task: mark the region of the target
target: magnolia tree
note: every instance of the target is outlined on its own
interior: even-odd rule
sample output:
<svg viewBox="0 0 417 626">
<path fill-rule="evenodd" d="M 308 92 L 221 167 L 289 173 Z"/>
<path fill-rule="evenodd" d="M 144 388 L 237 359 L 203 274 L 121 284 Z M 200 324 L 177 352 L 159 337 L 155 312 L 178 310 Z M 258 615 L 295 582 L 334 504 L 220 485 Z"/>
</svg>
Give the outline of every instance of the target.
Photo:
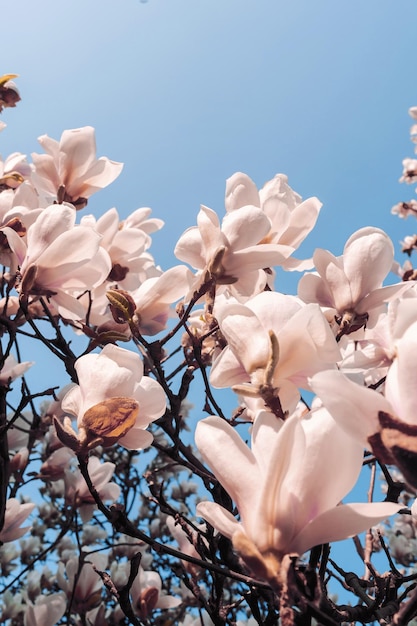
<svg viewBox="0 0 417 626">
<path fill-rule="evenodd" d="M 123 165 L 96 155 L 94 129 L 65 130 L 59 140 L 40 136 L 41 152 L 30 159 L 17 152 L 0 162 L 0 249 L 2 272 L 0 312 L 0 510 L 1 624 L 18 626 L 164 624 L 219 626 L 366 623 L 408 624 L 417 613 L 417 507 L 412 503 L 417 485 L 417 297 L 412 264 L 395 265 L 393 243 L 384 231 L 368 226 L 350 235 L 341 257 L 317 248 L 312 259 L 298 260 L 293 255 L 315 225 L 321 206 L 318 198 L 301 199 L 280 173 L 259 190 L 247 174 L 237 173 L 227 180 L 223 220 L 205 205 L 174 247 L 179 264 L 163 272 L 150 253 L 151 235 L 164 225 L 143 207 L 122 221 L 114 207 L 98 218 L 88 213 L 89 196 L 113 182 Z M 350 538 L 363 565 L 355 574 L 331 554 L 331 543 Z M 299 271 L 297 296 L 274 290 L 275 268 Z M 0 107 L 14 107 L 20 98 L 12 74 L 0 78 Z M 46 349 L 62 371 L 62 388 L 51 387 L 41 356 Z M 403 181 L 417 181 L 417 160 L 405 159 Z M 393 207 L 402 218 L 417 213 L 416 200 Z M 404 240 L 406 254 L 417 248 L 417 235 Z M 355 503 L 342 503 L 360 479 Z M 390 271 L 397 275 L 383 286 Z"/>
</svg>

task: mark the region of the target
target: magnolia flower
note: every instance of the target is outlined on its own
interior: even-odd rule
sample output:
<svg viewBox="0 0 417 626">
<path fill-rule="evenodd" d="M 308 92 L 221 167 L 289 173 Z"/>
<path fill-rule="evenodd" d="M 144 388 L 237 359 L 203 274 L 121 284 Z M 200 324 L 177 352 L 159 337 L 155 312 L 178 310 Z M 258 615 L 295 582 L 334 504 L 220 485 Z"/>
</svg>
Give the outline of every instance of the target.
<svg viewBox="0 0 417 626">
<path fill-rule="evenodd" d="M 312 273 L 302 276 L 298 286 L 298 296 L 306 302 L 316 302 L 322 306 L 335 308 L 342 334 L 347 334 L 362 327 L 367 321 L 369 312 L 389 300 L 398 296 L 400 292 L 410 287 L 408 285 L 400 284 L 382 287 L 382 282 L 392 267 L 394 255 L 393 243 L 383 230 L 371 227 L 365 227 L 355 232 L 346 242 L 343 255 L 338 258 L 325 249 L 316 249 L 313 259 L 318 274 Z"/>
<path fill-rule="evenodd" d="M 62 410 L 77 418 L 78 436 L 72 428 L 70 417 L 65 418 L 63 425 L 55 418 L 55 424 L 59 436 L 62 442 L 78 452 L 85 451 L 99 444 L 109 446 L 117 442 L 129 449 L 141 449 L 150 445 L 154 438 L 146 429 L 149 423 L 162 416 L 166 408 L 165 396 L 161 386 L 157 382 L 143 374 L 143 365 L 139 355 L 108 343 L 99 354 L 89 354 L 81 357 L 76 361 L 75 366 L 80 385 L 74 385 L 67 393 L 61 403 Z"/>
<path fill-rule="evenodd" d="M 19 527 L 28 517 L 35 507 L 35 504 L 31 503 L 21 503 L 15 498 L 9 498 L 6 503 L 6 507 L 4 525 L 0 532 L 0 543 L 10 542 L 23 536 L 32 526 Z"/>
<path fill-rule="evenodd" d="M 117 211 L 114 207 L 108 211 L 97 220 L 92 215 L 84 216 L 81 220 L 81 225 L 93 228 L 101 237 L 100 246 L 105 249 L 111 260 L 111 269 L 107 278 L 110 281 L 118 284 L 123 288 L 130 290 L 138 287 L 142 278 L 146 275 L 145 268 L 150 258 L 144 251 L 150 246 L 150 238 L 144 231 L 138 228 L 121 228 Z"/>
<path fill-rule="evenodd" d="M 274 178 L 266 183 L 259 192 L 254 182 L 245 174 L 237 172 L 226 181 L 226 191 L 225 204 L 227 212 L 233 211 L 249 205 L 260 207 L 269 219 L 271 224 L 269 233 L 263 239 L 261 243 L 270 243 L 283 244 L 296 250 L 305 238 L 313 228 L 317 220 L 322 204 L 317 198 L 313 197 L 302 202 L 301 196 L 292 190 L 288 183 L 288 177 L 283 174 L 276 174 Z M 280 265 L 285 269 L 310 269 L 312 265 L 311 259 L 307 261 L 300 261 L 291 258 L 283 261 Z"/>
<path fill-rule="evenodd" d="M 154 335 L 164 330 L 171 312 L 170 305 L 174 302 L 185 296 L 190 289 L 193 277 L 192 272 L 185 266 L 175 266 L 164 272 L 161 276 L 145 280 L 139 288 L 130 294 L 135 303 L 135 318 L 139 331 L 143 335 Z"/>
<path fill-rule="evenodd" d="M 101 572 L 106 568 L 108 560 L 107 554 L 99 553 L 87 554 L 80 567 L 79 561 L 77 557 L 73 557 L 68 560 L 66 564 L 60 562 L 58 566 L 57 577 L 57 582 L 59 586 L 64 592 L 71 603 L 72 612 L 84 614 L 87 611 L 96 607 L 100 604 L 103 584 L 101 579 L 95 568 Z"/>
<path fill-rule="evenodd" d="M 392 207 L 391 212 L 392 214 L 397 215 L 401 218 L 408 218 L 409 215 L 417 216 L 417 201 L 413 199 L 409 200 L 411 201 L 406 202 L 402 202 L 398 203 Z"/>
<path fill-rule="evenodd" d="M 252 430 L 252 449 L 248 447 L 233 428 L 224 420 L 213 416 L 200 421 L 197 426 L 195 439 L 200 452 L 217 478 L 236 504 L 240 518 L 240 522 L 226 509 L 214 502 L 202 502 L 197 505 L 197 512 L 215 528 L 231 540 L 235 548 L 254 574 L 275 584 L 282 559 L 287 554 L 295 553 L 299 555 L 316 545 L 343 539 L 359 533 L 400 509 L 399 505 L 391 503 L 353 504 L 339 505 L 340 501 L 354 486 L 361 470 L 363 454 L 362 447 L 344 433 L 322 407 L 301 420 L 295 415 L 283 422 L 270 413 L 265 412 L 257 417 Z"/>
<path fill-rule="evenodd" d="M 417 420 L 417 389 L 415 383 L 417 344 L 417 321 L 410 325 L 397 328 L 397 338 L 395 344 L 395 355 L 386 375 L 384 396 L 375 390 L 368 389 L 352 381 L 338 371 L 326 371 L 316 374 L 310 382 L 312 388 L 341 427 L 365 447 L 371 448 L 378 459 L 383 463 L 397 465 L 410 485 L 417 487 L 416 454 Z M 406 308 L 409 315 L 413 312 L 413 308 Z M 402 323 L 408 318 L 404 315 Z"/>
<path fill-rule="evenodd" d="M 67 504 L 76 508 L 79 512 L 84 524 L 91 519 L 96 508 L 95 502 L 81 473 L 78 469 L 72 470 L 66 469 L 64 478 L 65 486 L 65 499 Z M 118 498 L 120 494 L 120 488 L 117 484 L 110 482 L 115 470 L 115 464 L 110 462 L 101 463 L 97 457 L 91 456 L 88 462 L 88 470 L 90 478 L 102 501 L 108 501 L 115 502 Z"/>
<path fill-rule="evenodd" d="M 33 362 L 17 362 L 14 356 L 10 355 L 5 359 L 2 369 L 0 371 L 0 384 L 5 385 L 9 384 L 10 381 L 12 381 L 21 376 L 35 363 Z"/>
<path fill-rule="evenodd" d="M 147 620 L 154 609 L 165 609 L 174 608 L 181 604 L 181 599 L 165 594 L 162 589 L 162 583 L 161 578 L 157 572 L 153 571 L 145 571 L 140 564 L 138 573 L 134 580 L 130 589 L 133 611 L 143 620 Z M 130 563 L 120 563 L 112 570 L 112 579 L 118 588 L 126 584 L 130 568 Z"/>
<path fill-rule="evenodd" d="M 233 211 L 224 218 L 221 227 L 218 217 L 214 211 L 206 207 L 202 206 L 198 215 L 197 226 L 187 229 L 180 238 L 175 248 L 175 255 L 181 260 L 201 271 L 203 281 L 214 279 L 217 285 L 226 285 L 237 296 L 248 297 L 264 289 L 266 282 L 266 275 L 263 269 L 280 264 L 291 254 L 293 248 L 285 245 L 261 243 L 263 238 L 270 232 L 271 222 L 261 209 L 253 206 L 246 206 L 237 211 Z"/>
<path fill-rule="evenodd" d="M 315 372 L 332 367 L 334 363 L 340 359 L 340 352 L 327 322 L 318 305 L 304 305 L 296 298 L 273 292 L 263 292 L 247 301 L 245 305 L 238 303 L 231 303 L 214 310 L 219 323 L 220 329 L 228 344 L 214 361 L 210 376 L 210 382 L 215 387 L 231 387 L 242 396 L 256 396 L 263 399 L 269 409 L 275 411 L 274 403 L 277 396 L 284 411 L 293 411 L 299 399 L 298 386 L 309 388 L 307 378 Z M 282 417 L 282 411 L 276 413 Z"/>
<path fill-rule="evenodd" d="M 64 594 L 60 593 L 45 595 L 39 595 L 34 604 L 28 602 L 24 616 L 24 626 L 38 626 L 42 623 L 42 626 L 55 626 L 59 621 L 65 612 L 67 603 Z"/>
<path fill-rule="evenodd" d="M 47 196 L 49 203 L 53 202 L 58 198 L 59 202 L 66 201 L 70 202 L 80 209 L 86 206 L 89 197 L 95 192 L 111 184 L 120 174 L 123 164 L 112 161 L 105 157 L 96 158 L 95 129 L 87 125 L 86 127 L 64 131 L 59 142 L 45 135 L 37 139 L 47 154 L 32 154 L 32 159 L 35 167 L 33 177 L 36 187 Z"/>
<path fill-rule="evenodd" d="M 76 213 L 74 207 L 67 205 L 52 205 L 40 213 L 35 222 L 30 228 L 27 235 L 27 245 L 13 229 L 6 227 L 1 229 L 18 260 L 22 279 L 19 289 L 22 296 L 36 295 L 48 297 L 57 307 L 60 314 L 71 319 L 82 319 L 85 315 L 84 306 L 76 299 L 76 295 L 92 288 L 105 280 L 111 268 L 109 256 L 100 246 L 100 236 L 88 227 L 75 225 Z"/>
</svg>

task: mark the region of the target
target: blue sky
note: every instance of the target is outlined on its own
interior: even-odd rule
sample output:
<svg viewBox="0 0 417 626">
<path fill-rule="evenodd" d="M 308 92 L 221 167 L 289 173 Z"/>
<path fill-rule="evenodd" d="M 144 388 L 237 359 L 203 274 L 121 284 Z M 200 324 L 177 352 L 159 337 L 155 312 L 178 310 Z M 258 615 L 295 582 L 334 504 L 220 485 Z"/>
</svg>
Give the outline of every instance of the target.
<svg viewBox="0 0 417 626">
<path fill-rule="evenodd" d="M 95 196 L 88 208 L 100 213 L 115 205 L 123 216 L 139 206 L 150 206 L 166 223 L 165 232 L 155 235 L 154 254 L 165 268 L 174 262 L 171 251 L 184 228 L 194 224 L 200 202 L 223 214 L 224 180 L 237 170 L 246 171 L 260 186 L 277 172 L 287 173 L 291 185 L 305 197 L 316 194 L 324 204 L 318 227 L 310 237 L 306 252 L 319 245 L 340 254 L 347 237 L 360 226 L 373 225 L 385 228 L 396 243 L 415 226 L 390 215 L 390 207 L 399 200 L 412 198 L 415 191 L 398 185 L 402 158 L 412 153 L 407 108 L 417 102 L 411 55 L 417 21 L 417 4 L 403 0 L 352 0 L 349 4 L 335 0 L 251 0 L 149 0 L 146 4 L 137 0 L 72 0 L 71 4 L 52 0 L 21 0 L 17 16 L 12 2 L 3 9 L 2 71 L 19 73 L 18 83 L 23 98 L 17 109 L 2 114 L 9 127 L 0 135 L 0 153 L 38 151 L 36 138 L 44 132 L 58 139 L 63 130 L 90 124 L 97 128 L 98 153 L 126 163 L 121 177 L 107 190 Z"/>
<path fill-rule="evenodd" d="M 9 1 L 2 9 L 2 73 L 17 73 L 22 100 L 15 110 L 5 110 L 2 118 L 9 126 L 0 134 L 0 151 L 5 158 L 11 151 L 41 151 L 35 139 L 45 133 L 58 139 L 64 129 L 90 125 L 96 127 L 98 154 L 126 163 L 122 175 L 112 186 L 93 197 L 87 209 L 99 214 L 116 205 L 122 218 L 139 206 L 150 206 L 166 223 L 165 230 L 154 236 L 153 255 L 165 269 L 175 262 L 172 251 L 181 232 L 195 223 L 200 202 L 223 214 L 224 181 L 236 170 L 247 172 L 260 186 L 278 172 L 286 173 L 293 188 L 304 197 L 317 195 L 324 204 L 318 225 L 302 249 L 309 256 L 317 245 L 339 254 L 351 233 L 363 226 L 372 225 L 384 228 L 392 238 L 400 261 L 399 240 L 416 230 L 412 220 L 405 222 L 389 214 L 392 204 L 414 197 L 414 190 L 398 184 L 403 157 L 413 155 L 408 133 L 411 122 L 406 110 L 417 102 L 414 70 L 417 2 L 408 0 L 212 0 L 74 0 L 21 0 L 18 5 Z M 277 288 L 295 291 L 293 278 L 277 281 Z"/>
</svg>

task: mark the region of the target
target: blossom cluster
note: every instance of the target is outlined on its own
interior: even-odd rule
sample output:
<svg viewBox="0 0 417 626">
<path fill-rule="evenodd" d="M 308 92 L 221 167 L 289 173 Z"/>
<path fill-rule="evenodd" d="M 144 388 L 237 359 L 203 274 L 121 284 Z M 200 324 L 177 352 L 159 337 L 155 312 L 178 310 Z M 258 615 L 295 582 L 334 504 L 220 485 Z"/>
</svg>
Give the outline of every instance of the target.
<svg viewBox="0 0 417 626">
<path fill-rule="evenodd" d="M 393 554 L 399 563 L 410 566 L 417 535 L 414 509 L 399 494 L 417 490 L 417 293 L 412 270 L 395 265 L 393 243 L 383 230 L 367 225 L 349 236 L 341 255 L 318 248 L 310 259 L 293 257 L 316 224 L 322 204 L 315 196 L 304 200 L 290 187 L 285 174 L 276 175 L 260 189 L 246 173 L 234 173 L 226 182 L 224 217 L 205 205 L 200 207 L 195 224 L 183 232 L 173 250 L 180 264 L 164 271 L 150 254 L 151 236 L 164 225 L 148 208 L 139 208 L 122 220 L 114 207 L 98 217 L 87 213 L 90 196 L 115 181 L 123 165 L 96 154 L 94 129 L 86 127 L 64 131 L 59 141 L 44 135 L 38 139 L 44 152 L 30 158 L 16 152 L 0 162 L 0 253 L 2 266 L 0 401 L 3 475 L 10 477 L 0 501 L 0 562 L 5 579 L 0 614 L 4 624 L 121 624 L 160 619 L 168 609 L 177 624 L 248 624 L 264 615 L 294 616 L 294 607 L 330 614 L 330 602 L 325 593 L 326 551 L 315 557 L 318 546 L 356 536 L 402 510 L 403 516 L 392 524 L 409 542 L 396 540 Z M 32 394 L 25 379 L 15 406 L 5 401 L 13 396 L 14 381 L 38 365 L 34 349 L 26 362 L 27 345 L 42 345 L 61 363 L 69 384 Z M 342 502 L 356 485 L 367 463 L 380 464 L 389 477 L 386 501 Z M 13 107 L 20 97 L 9 74 L 0 81 L 0 104 Z M 283 270 L 297 275 L 297 295 L 283 294 L 273 284 Z M 191 383 L 200 372 L 204 387 L 196 410 L 187 406 Z M 365 622 L 385 604 L 374 572 L 374 596 L 366 596 L 373 607 Z M 228 390 L 235 412 L 222 410 L 216 399 L 218 389 Z M 406 161 L 404 180 L 413 181 L 415 165 Z M 317 578 L 304 576 L 308 551 L 310 569 L 318 568 Z M 399 469 L 401 476 L 392 480 L 386 465 Z M 80 353 L 73 352 L 72 342 L 84 345 Z M 38 484 L 37 498 L 28 486 Z"/>
</svg>

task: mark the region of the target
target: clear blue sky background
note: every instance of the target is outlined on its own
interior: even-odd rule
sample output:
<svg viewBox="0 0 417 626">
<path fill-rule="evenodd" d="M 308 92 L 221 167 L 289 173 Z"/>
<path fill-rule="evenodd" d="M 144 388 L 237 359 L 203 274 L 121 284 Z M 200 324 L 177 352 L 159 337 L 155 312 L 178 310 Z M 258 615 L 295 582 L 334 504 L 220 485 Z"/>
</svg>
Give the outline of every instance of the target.
<svg viewBox="0 0 417 626">
<path fill-rule="evenodd" d="M 286 173 L 293 188 L 304 197 L 317 195 L 324 205 L 318 225 L 303 249 L 310 256 L 315 246 L 326 247 L 339 255 L 349 234 L 366 224 L 382 227 L 390 234 L 397 248 L 397 259 L 402 261 L 398 241 L 415 230 L 415 224 L 389 215 L 394 203 L 414 197 L 414 189 L 398 185 L 402 158 L 413 155 L 408 133 L 411 121 L 407 114 L 408 107 L 416 104 L 415 59 L 417 4 L 414 0 L 150 0 L 146 3 L 135 0 L 22 0 L 2 6 L 2 48 L 0 73 L 18 73 L 22 101 L 16 110 L 5 110 L 2 118 L 9 126 L 0 134 L 0 151 L 4 157 L 13 151 L 41 151 L 35 139 L 44 132 L 58 140 L 63 130 L 93 124 L 97 133 L 98 154 L 126 163 L 122 175 L 111 187 L 95 196 L 87 208 L 98 214 L 115 205 L 123 217 L 140 206 L 150 206 L 166 223 L 165 230 L 154 236 L 153 254 L 165 269 L 175 262 L 171 251 L 183 230 L 194 223 L 201 202 L 223 214 L 224 180 L 237 170 L 247 172 L 260 186 L 277 172 Z M 290 281 L 277 281 L 277 289 L 290 290 Z"/>
</svg>

